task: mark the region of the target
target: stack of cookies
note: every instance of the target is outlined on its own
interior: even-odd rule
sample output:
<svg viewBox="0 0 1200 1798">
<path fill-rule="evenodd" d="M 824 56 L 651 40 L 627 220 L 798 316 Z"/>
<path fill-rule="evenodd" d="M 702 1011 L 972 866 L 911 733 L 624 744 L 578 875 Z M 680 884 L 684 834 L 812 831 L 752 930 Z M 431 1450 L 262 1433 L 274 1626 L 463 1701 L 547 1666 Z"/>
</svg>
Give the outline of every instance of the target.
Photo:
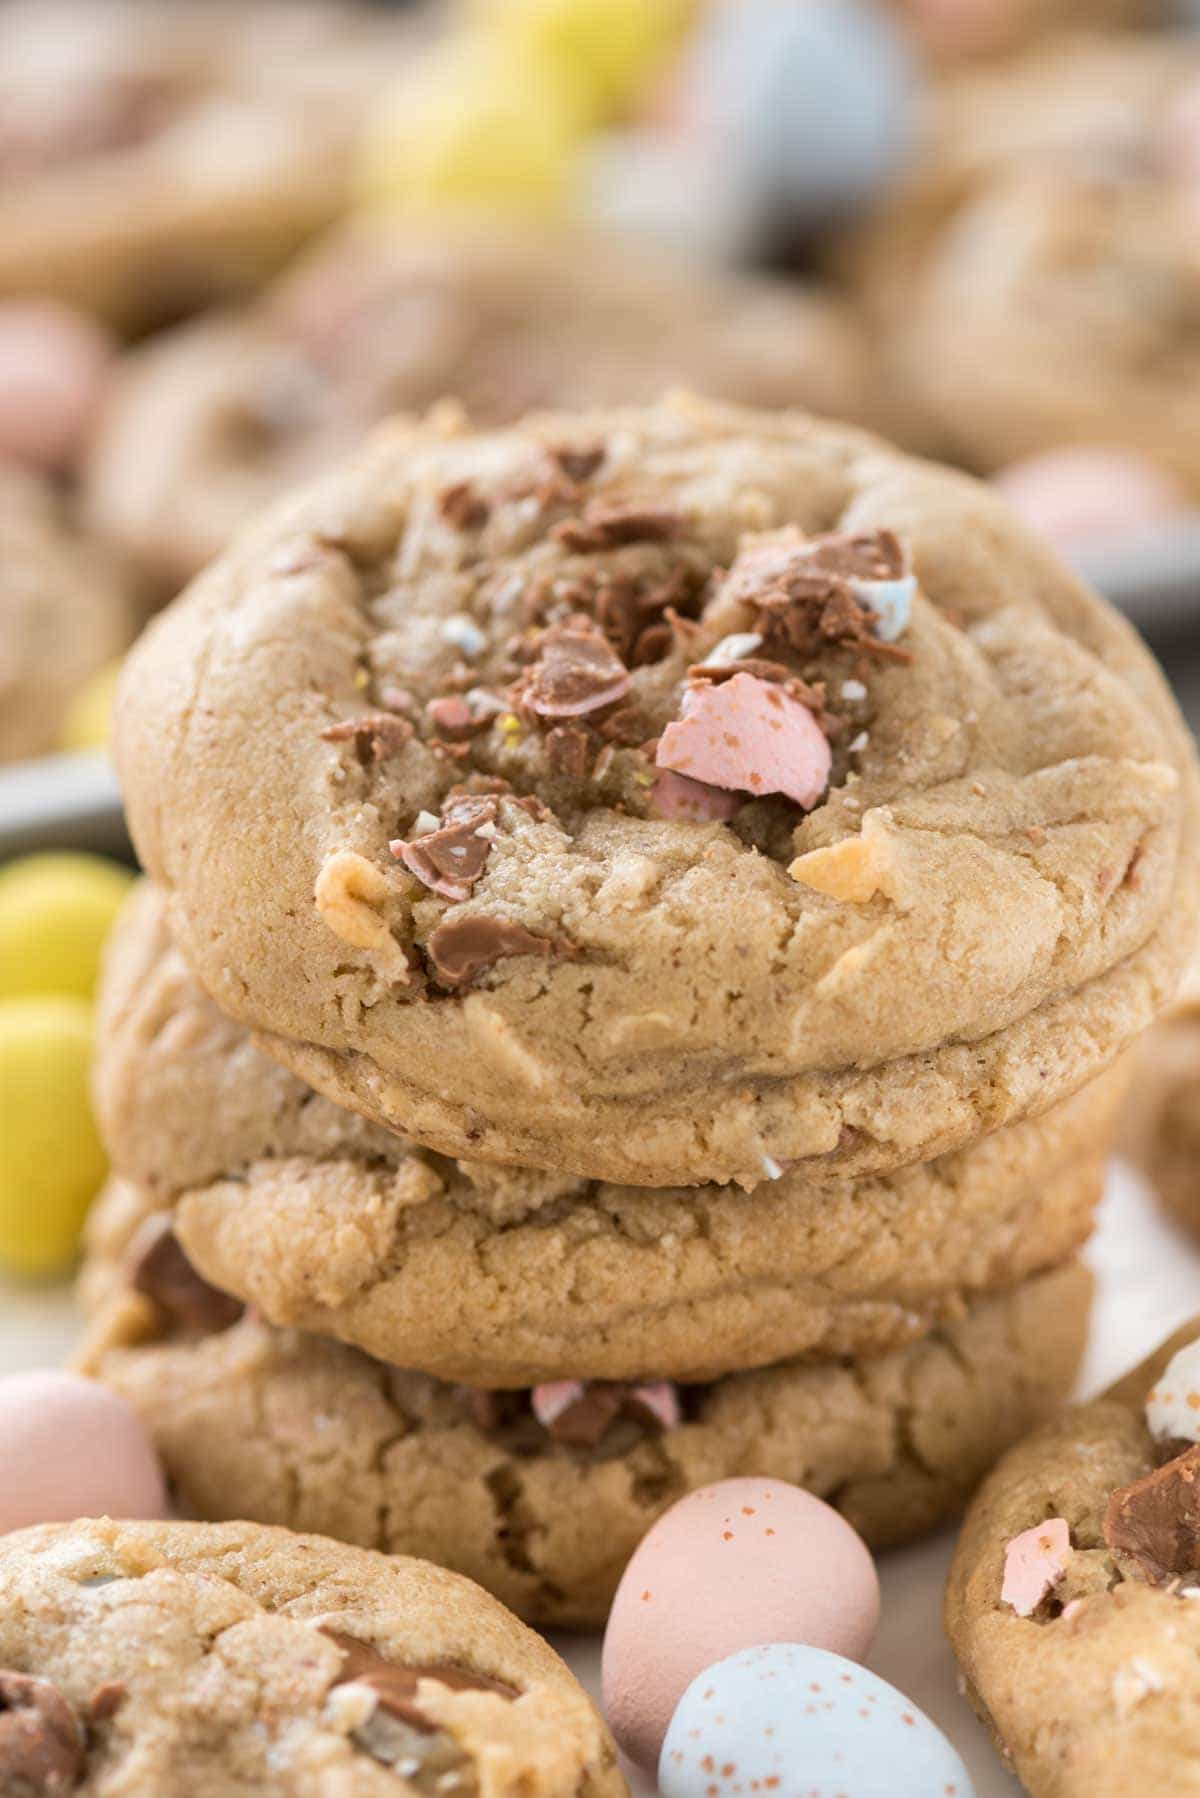
<svg viewBox="0 0 1200 1798">
<path fill-rule="evenodd" d="M 1073 1256 L 1089 1230 L 1127 1049 L 1172 993 L 1195 931 L 1196 785 L 1188 740 L 1155 667 L 1132 634 L 977 486 L 838 426 L 676 399 L 644 410 L 540 417 L 483 435 L 440 420 L 387 427 L 351 466 L 268 514 L 157 621 L 129 662 L 117 705 L 118 757 L 131 826 L 148 875 L 109 954 L 100 1030 L 98 1103 L 117 1178 L 95 1215 L 82 1293 L 93 1320 L 84 1365 L 130 1398 L 150 1426 L 183 1506 L 206 1519 L 245 1517 L 427 1556 L 473 1575 L 528 1619 L 584 1625 L 602 1620 L 626 1558 L 652 1521 L 685 1490 L 728 1475 L 776 1475 L 819 1492 L 877 1545 L 901 1541 L 956 1509 L 989 1464 L 1068 1391 L 1084 1341 L 1090 1280 Z"/>
</svg>

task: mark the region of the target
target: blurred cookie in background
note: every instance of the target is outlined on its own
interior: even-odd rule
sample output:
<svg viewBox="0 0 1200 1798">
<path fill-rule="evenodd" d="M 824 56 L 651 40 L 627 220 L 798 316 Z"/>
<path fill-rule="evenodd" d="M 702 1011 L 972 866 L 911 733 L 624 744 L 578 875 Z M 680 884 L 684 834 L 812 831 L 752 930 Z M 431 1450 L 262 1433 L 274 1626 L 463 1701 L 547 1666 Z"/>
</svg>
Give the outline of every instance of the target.
<svg viewBox="0 0 1200 1798">
<path fill-rule="evenodd" d="M 350 450 L 368 426 L 396 410 L 419 412 L 447 397 L 459 400 L 478 423 L 507 422 L 536 407 L 650 400 L 675 384 L 759 406 L 797 406 L 872 423 L 888 412 L 866 338 L 843 302 L 816 287 L 716 274 L 604 237 L 485 227 L 381 224 L 349 227 L 326 240 L 247 311 L 203 318 L 128 355 L 91 460 L 86 501 L 93 523 L 123 546 L 163 592 L 170 592 L 204 564 L 261 505 Z"/>
<path fill-rule="evenodd" d="M 1109 26 L 1151 27 L 1165 23 L 1173 12 L 1168 0 L 888 0 L 892 11 L 907 25 L 930 56 L 939 62 L 955 62 L 1010 54 L 1023 49 L 1057 31 L 1074 26 L 1104 27 Z"/>
<path fill-rule="evenodd" d="M 76 303 L 125 328 L 140 328 L 257 284 L 305 238 L 345 207 L 361 108 L 400 65 L 414 27 L 390 14 L 332 0 L 290 0 L 247 8 L 226 0 L 181 0 L 167 7 L 144 0 L 12 0 L 0 10 L 0 295 L 47 296 Z"/>
<path fill-rule="evenodd" d="M 1174 1009 L 1151 1030 L 1141 1050 L 1134 1082 L 1127 1101 L 1120 1143 L 1122 1151 L 1146 1178 L 1165 1207 L 1192 1231 L 1200 1235 L 1200 957 L 1196 958 Z"/>
<path fill-rule="evenodd" d="M 64 504 L 50 484 L 32 473 L 0 462 L 0 734 L 0 763 L 56 749 L 71 702 L 89 679 L 124 650 L 134 633 L 135 611 L 127 581 L 99 543 L 72 524 Z"/>
<path fill-rule="evenodd" d="M 1190 39 L 1112 37 L 1069 40 L 1006 67 L 951 79 L 935 100 L 918 169 L 858 237 L 848 261 L 867 308 L 884 335 L 890 368 L 925 430 L 945 453 L 987 474 L 1042 450 L 1094 445 L 1144 456 L 1194 495 L 1200 495 L 1200 436 L 1195 429 L 1200 377 L 1200 47 Z"/>
</svg>

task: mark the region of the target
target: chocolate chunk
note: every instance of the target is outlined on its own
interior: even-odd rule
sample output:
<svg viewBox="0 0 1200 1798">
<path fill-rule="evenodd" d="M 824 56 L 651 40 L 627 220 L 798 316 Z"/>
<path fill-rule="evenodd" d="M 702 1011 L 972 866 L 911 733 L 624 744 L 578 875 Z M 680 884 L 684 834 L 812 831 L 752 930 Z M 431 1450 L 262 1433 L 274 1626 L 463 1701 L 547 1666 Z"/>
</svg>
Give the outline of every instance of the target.
<svg viewBox="0 0 1200 1798">
<path fill-rule="evenodd" d="M 442 517 L 458 531 L 478 530 L 486 522 L 490 512 L 490 507 L 469 482 L 464 481 L 450 486 L 439 495 L 438 504 Z"/>
<path fill-rule="evenodd" d="M 812 654 L 827 646 L 846 645 L 867 653 L 907 661 L 910 653 L 875 636 L 872 626 L 874 615 L 856 591 L 857 583 L 898 579 L 908 571 L 908 557 L 901 540 L 888 530 L 865 533 L 835 533 L 783 545 L 769 542 L 746 553 L 732 569 L 730 579 L 732 593 L 755 608 L 758 630 L 768 643 L 784 646 L 800 654 Z"/>
<path fill-rule="evenodd" d="M 0 1670 L 0 1792 L 29 1796 L 66 1793 L 82 1778 L 86 1752 L 85 1728 L 73 1707 L 52 1683 L 16 1671 Z"/>
<path fill-rule="evenodd" d="M 413 737 L 414 727 L 408 719 L 389 713 L 383 713 L 349 720 L 330 726 L 321 732 L 322 739 L 329 742 L 353 741 L 358 758 L 364 765 L 370 762 L 378 763 L 397 753 Z"/>
<path fill-rule="evenodd" d="M 585 447 L 557 446 L 548 451 L 548 455 L 570 481 L 577 484 L 586 483 L 598 470 L 605 458 L 607 448 L 602 444 Z"/>
<path fill-rule="evenodd" d="M 130 1285 L 157 1304 L 172 1322 L 187 1330 L 209 1335 L 227 1329 L 243 1315 L 243 1303 L 207 1282 L 192 1266 L 176 1235 L 172 1220 L 161 1212 L 145 1220 L 137 1232 L 130 1247 L 128 1264 Z"/>
<path fill-rule="evenodd" d="M 578 553 L 600 552 L 629 543 L 667 541 L 678 532 L 681 522 L 679 514 L 672 510 L 647 506 L 604 504 L 597 502 L 587 507 L 580 517 L 563 521 L 555 528 L 554 537 L 568 550 Z"/>
<path fill-rule="evenodd" d="M 451 914 L 440 923 L 429 937 L 426 948 L 437 974 L 446 985 L 457 986 L 464 984 L 500 960 L 510 957 L 534 955 L 549 957 L 559 951 L 559 945 L 550 939 L 535 936 L 521 925 L 490 914 Z"/>
<path fill-rule="evenodd" d="M 94 1724 L 108 1720 L 117 1713 L 124 1703 L 128 1695 L 128 1689 L 125 1683 L 119 1680 L 105 1681 L 95 1689 L 89 1701 L 88 1710 L 89 1719 Z"/>
<path fill-rule="evenodd" d="M 1104 1525 L 1105 1541 L 1113 1551 L 1132 1556 L 1154 1582 L 1200 1569 L 1200 1444 L 1193 1447 L 1140 1479 L 1113 1493 L 1108 1503 Z"/>
<path fill-rule="evenodd" d="M 490 1692 L 511 1702 L 519 1696 L 518 1690 L 507 1682 L 450 1665 L 419 1664 L 403 1665 L 387 1660 L 369 1645 L 323 1623 L 320 1630 L 343 1651 L 345 1657 L 341 1674 L 336 1684 L 356 1683 L 368 1686 L 388 1713 L 418 1731 L 432 1732 L 436 1727 L 421 1709 L 417 1697 L 419 1682 L 423 1679 L 434 1680 L 450 1690 Z"/>
<path fill-rule="evenodd" d="M 537 657 L 513 687 L 513 703 L 523 711 L 539 717 L 560 718 L 579 716 L 611 705 L 624 696 L 630 685 L 629 672 L 604 635 L 583 619 L 568 624 L 552 626 L 540 635 Z"/>
<path fill-rule="evenodd" d="M 591 759 L 593 740 L 586 728 L 575 724 L 563 724 L 555 727 L 547 734 L 545 745 L 548 762 L 553 771 L 580 778 L 586 775 Z"/>
<path fill-rule="evenodd" d="M 625 1389 L 618 1385 L 599 1382 L 585 1384 L 582 1396 L 559 1412 L 547 1427 L 552 1439 L 567 1446 L 593 1449 L 598 1446 L 614 1421 L 623 1413 Z"/>
<path fill-rule="evenodd" d="M 467 899 L 485 866 L 491 849 L 490 837 L 478 834 L 481 828 L 494 824 L 499 812 L 498 801 L 486 798 L 464 798 L 447 805 L 440 828 L 409 841 L 397 838 L 389 846 L 392 854 L 430 889 L 457 902 Z"/>
</svg>

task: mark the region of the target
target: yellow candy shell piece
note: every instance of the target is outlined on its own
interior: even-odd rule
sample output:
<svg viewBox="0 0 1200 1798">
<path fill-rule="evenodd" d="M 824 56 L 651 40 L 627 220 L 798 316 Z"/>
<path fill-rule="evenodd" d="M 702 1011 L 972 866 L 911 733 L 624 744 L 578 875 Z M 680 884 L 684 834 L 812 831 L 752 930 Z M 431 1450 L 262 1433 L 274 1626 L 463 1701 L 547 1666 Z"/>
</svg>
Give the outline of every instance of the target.
<svg viewBox="0 0 1200 1798">
<path fill-rule="evenodd" d="M 50 852 L 21 858 L 0 867 L 0 1000 L 23 995 L 60 993 L 87 999 L 94 993 L 102 947 L 135 876 L 119 864 L 94 855 L 69 852 Z"/>
<path fill-rule="evenodd" d="M 0 1004 L 0 1269 L 22 1277 L 43 1277 L 65 1270 L 74 1258 L 87 1208 L 106 1176 L 106 1160 L 92 1114 L 89 1087 L 93 1034 L 91 1008 L 82 1000 L 66 997 L 14 999 Z"/>
</svg>

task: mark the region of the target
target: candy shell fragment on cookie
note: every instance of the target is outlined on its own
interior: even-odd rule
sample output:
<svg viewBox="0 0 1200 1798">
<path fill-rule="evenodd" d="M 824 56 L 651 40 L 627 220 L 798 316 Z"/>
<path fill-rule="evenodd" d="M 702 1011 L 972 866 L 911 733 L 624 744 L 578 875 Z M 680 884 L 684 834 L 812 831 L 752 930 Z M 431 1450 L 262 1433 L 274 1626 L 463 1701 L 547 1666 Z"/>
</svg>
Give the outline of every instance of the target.
<svg viewBox="0 0 1200 1798">
<path fill-rule="evenodd" d="M 685 697 L 683 718 L 666 725 L 656 752 L 657 765 L 718 788 L 747 792 L 757 797 L 780 792 L 807 810 L 816 804 L 827 787 L 832 763 L 830 744 L 810 711 L 779 685 L 742 672 L 723 683 L 692 688 Z"/>
<path fill-rule="evenodd" d="M 667 768 L 658 768 L 650 793 L 650 806 L 655 816 L 665 819 L 696 823 L 729 821 L 745 802 L 743 795 L 695 780 Z"/>
<path fill-rule="evenodd" d="M 1146 1398 L 1146 1422 L 1156 1442 L 1200 1442 L 1200 1340 L 1188 1344 L 1176 1353 Z"/>
<path fill-rule="evenodd" d="M 1064 1575 L 1071 1552 L 1069 1525 L 1064 1518 L 1053 1518 L 1023 1532 L 1009 1541 L 1006 1549 L 1001 1601 L 1009 1605 L 1022 1617 L 1031 1616 L 1042 1601 Z"/>
</svg>

